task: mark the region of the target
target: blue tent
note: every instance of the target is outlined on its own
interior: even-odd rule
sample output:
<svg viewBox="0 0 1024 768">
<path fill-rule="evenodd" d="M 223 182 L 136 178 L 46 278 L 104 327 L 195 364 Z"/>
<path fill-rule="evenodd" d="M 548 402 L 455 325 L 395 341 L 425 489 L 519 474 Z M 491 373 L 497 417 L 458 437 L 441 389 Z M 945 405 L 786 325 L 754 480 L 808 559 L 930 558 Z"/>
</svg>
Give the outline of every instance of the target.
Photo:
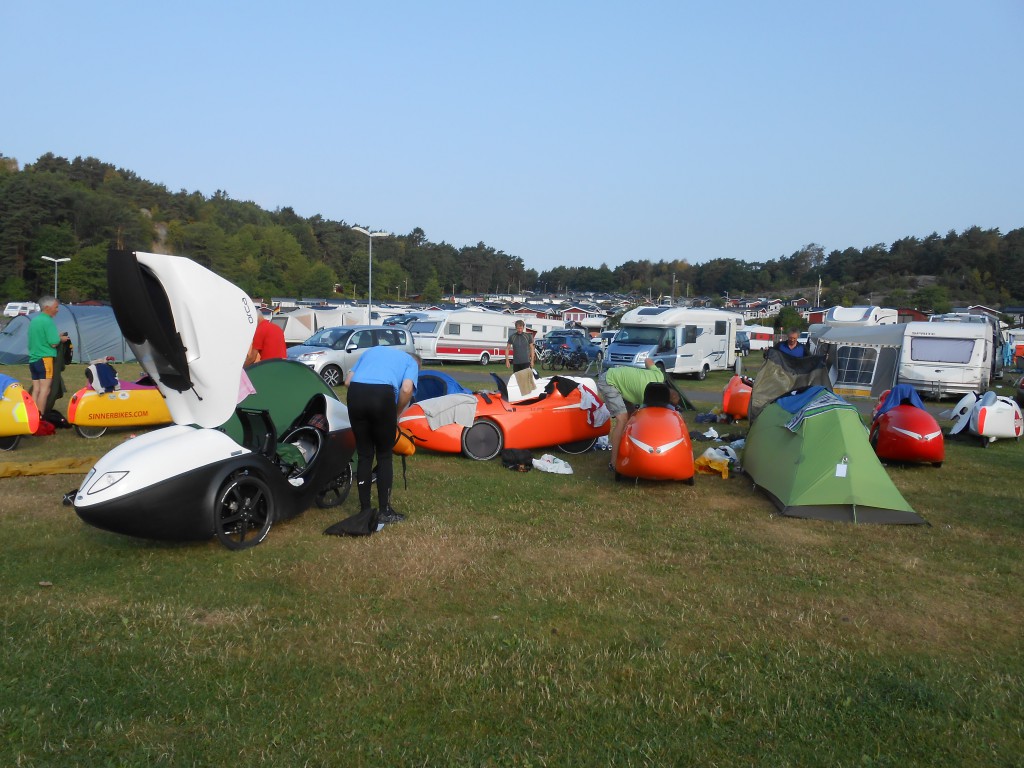
<svg viewBox="0 0 1024 768">
<path fill-rule="evenodd" d="M 110 306 L 78 305 L 61 304 L 55 320 L 60 332 L 67 331 L 74 347 L 73 363 L 87 363 L 94 360 L 110 357 L 116 362 L 135 361 L 136 357 L 124 338 Z M 38 312 L 31 315 L 15 317 L 0 333 L 0 364 L 28 364 L 27 344 L 27 335 L 30 319 Z"/>
</svg>

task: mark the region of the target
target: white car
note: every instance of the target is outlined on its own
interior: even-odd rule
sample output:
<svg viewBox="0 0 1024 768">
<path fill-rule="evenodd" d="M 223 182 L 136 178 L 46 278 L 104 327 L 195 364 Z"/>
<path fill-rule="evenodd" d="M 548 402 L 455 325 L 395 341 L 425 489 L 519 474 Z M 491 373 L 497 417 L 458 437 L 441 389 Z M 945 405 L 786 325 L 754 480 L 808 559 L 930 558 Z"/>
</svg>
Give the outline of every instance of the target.
<svg viewBox="0 0 1024 768">
<path fill-rule="evenodd" d="M 407 328 L 400 326 L 379 326 L 360 325 L 327 328 L 321 329 L 302 344 L 288 349 L 288 359 L 295 360 L 313 369 L 331 387 L 342 386 L 345 377 L 365 350 L 373 346 L 395 346 L 411 355 L 416 353 L 412 337 Z"/>
</svg>

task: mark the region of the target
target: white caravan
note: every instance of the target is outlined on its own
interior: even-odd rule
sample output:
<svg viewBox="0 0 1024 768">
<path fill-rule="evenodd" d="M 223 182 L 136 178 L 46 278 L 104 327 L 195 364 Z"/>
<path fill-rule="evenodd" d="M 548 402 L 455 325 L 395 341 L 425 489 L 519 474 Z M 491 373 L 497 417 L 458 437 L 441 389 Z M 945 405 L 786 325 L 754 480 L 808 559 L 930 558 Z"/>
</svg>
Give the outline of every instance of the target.
<svg viewBox="0 0 1024 768">
<path fill-rule="evenodd" d="M 657 366 L 668 373 L 691 374 L 703 380 L 709 371 L 731 369 L 736 362 L 736 332 L 742 328 L 743 318 L 737 313 L 716 309 L 698 309 L 667 306 L 637 308 L 626 313 L 621 318 L 618 334 L 608 348 L 604 359 L 606 367 L 623 366 L 643 367 L 648 356 L 653 358 Z"/>
<path fill-rule="evenodd" d="M 894 325 L 898 323 L 898 314 L 896 309 L 884 308 L 877 306 L 859 306 L 845 307 L 836 305 L 828 310 L 823 319 L 824 324 L 832 327 L 845 326 L 859 326 Z"/>
<path fill-rule="evenodd" d="M 757 325 L 745 325 L 737 330 L 737 348 L 742 354 L 767 349 L 775 344 L 774 331 L 772 327 Z"/>
<path fill-rule="evenodd" d="M 835 392 L 845 396 L 877 396 L 897 383 L 910 384 L 923 396 L 938 399 L 945 396 L 986 391 L 991 383 L 993 345 L 986 325 L 981 323 L 946 323 L 912 322 L 904 324 L 879 326 L 854 326 L 825 328 L 815 335 L 818 354 L 826 354 Z"/>
<path fill-rule="evenodd" d="M 417 352 L 424 361 L 457 361 L 478 362 L 485 366 L 492 360 L 503 360 L 509 336 L 514 333 L 516 321 L 523 320 L 528 330 L 538 338 L 551 331 L 564 328 L 564 322 L 527 316 L 465 309 L 440 312 L 428 312 L 426 318 L 415 321 L 410 328 Z"/>
</svg>

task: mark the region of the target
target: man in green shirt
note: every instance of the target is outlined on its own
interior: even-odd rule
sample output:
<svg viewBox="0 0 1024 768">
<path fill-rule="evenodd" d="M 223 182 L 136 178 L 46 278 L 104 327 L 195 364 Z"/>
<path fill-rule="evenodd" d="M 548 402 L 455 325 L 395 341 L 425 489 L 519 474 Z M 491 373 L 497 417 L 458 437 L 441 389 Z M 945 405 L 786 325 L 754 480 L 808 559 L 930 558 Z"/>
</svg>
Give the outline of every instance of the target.
<svg viewBox="0 0 1024 768">
<path fill-rule="evenodd" d="M 54 362 L 60 342 L 68 337 L 66 333 L 59 333 L 54 318 L 58 312 L 59 302 L 54 296 L 43 296 L 39 301 L 40 311 L 30 321 L 28 331 L 28 344 L 29 366 L 32 382 L 31 395 L 42 415 L 51 390 L 54 374 Z"/>
<path fill-rule="evenodd" d="M 653 360 L 648 358 L 643 369 L 625 366 L 613 367 L 602 373 L 597 382 L 599 392 L 614 421 L 609 437 L 609 441 L 612 455 L 609 467 L 615 469 L 619 444 L 629 417 L 643 401 L 645 388 L 650 383 L 662 383 L 666 380 L 663 372 L 657 368 Z M 669 387 L 671 405 L 678 405 L 680 399 L 674 388 Z"/>
</svg>

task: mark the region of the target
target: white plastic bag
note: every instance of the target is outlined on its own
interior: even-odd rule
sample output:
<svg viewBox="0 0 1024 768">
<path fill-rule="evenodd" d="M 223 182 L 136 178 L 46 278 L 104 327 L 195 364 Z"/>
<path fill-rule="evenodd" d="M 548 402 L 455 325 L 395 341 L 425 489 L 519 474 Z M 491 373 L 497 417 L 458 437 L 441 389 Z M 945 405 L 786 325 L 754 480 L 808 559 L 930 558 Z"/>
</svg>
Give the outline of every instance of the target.
<svg viewBox="0 0 1024 768">
<path fill-rule="evenodd" d="M 541 471 L 558 474 L 574 474 L 571 466 L 565 461 L 550 454 L 545 454 L 539 459 L 533 459 L 533 467 Z"/>
</svg>

